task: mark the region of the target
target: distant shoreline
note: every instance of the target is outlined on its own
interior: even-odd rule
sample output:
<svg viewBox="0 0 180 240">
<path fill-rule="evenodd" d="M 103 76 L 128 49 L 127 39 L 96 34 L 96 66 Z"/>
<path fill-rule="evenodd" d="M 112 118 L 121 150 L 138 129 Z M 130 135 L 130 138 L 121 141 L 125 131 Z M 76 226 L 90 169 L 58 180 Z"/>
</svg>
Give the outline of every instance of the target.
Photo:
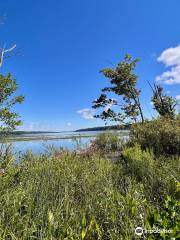
<svg viewBox="0 0 180 240">
<path fill-rule="evenodd" d="M 75 132 L 75 133 L 79 132 L 100 131 L 118 130 L 125 131 L 130 129 L 130 125 L 128 124 L 129 125 L 120 126 L 116 125 L 110 126 L 104 126 L 88 128 L 79 129 L 70 131 L 17 131 L 19 130 L 15 131 L 9 133 L 8 136 L 15 136 L 28 135 L 32 134 L 36 135 L 37 134 L 53 134 L 57 133 L 58 134 L 62 133 Z M 3 133 L 4 132 L 0 133 L 0 139 L 2 135 L 3 138 L 4 137 Z"/>
<path fill-rule="evenodd" d="M 130 129 L 131 125 L 132 124 L 128 124 L 124 125 L 119 125 L 105 126 L 95 127 L 89 128 L 79 129 L 74 132 L 80 132 L 95 131 L 104 131 L 113 130 L 117 130 L 126 131 Z"/>
</svg>

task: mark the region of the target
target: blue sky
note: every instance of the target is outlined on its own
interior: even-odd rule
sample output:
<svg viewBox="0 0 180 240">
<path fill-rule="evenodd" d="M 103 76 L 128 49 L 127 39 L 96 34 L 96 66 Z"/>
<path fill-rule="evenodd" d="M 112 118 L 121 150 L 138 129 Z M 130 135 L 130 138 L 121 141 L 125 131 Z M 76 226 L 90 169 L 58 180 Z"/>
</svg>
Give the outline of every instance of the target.
<svg viewBox="0 0 180 240">
<path fill-rule="evenodd" d="M 7 47 L 16 43 L 21 55 L 6 60 L 1 72 L 5 73 L 11 72 L 18 82 L 20 87 L 18 91 L 26 96 L 25 103 L 16 108 L 22 117 L 24 125 L 21 129 L 30 130 L 66 130 L 103 125 L 102 121 L 93 119 L 90 111 L 92 100 L 98 97 L 100 93 L 100 89 L 107 85 L 107 81 L 98 71 L 103 68 L 115 66 L 123 57 L 126 52 L 142 59 L 136 71 L 140 78 L 138 86 L 143 89 L 142 96 L 143 108 L 148 118 L 153 114 L 150 102 L 151 93 L 147 81 L 153 82 L 155 79 L 162 83 L 166 90 L 175 97 L 180 95 L 180 47 L 178 47 L 180 43 L 180 0 L 153 0 L 149 1 L 139 0 L 69 0 L 33 0 L 29 1 L 15 0 L 0 0 L 0 15 L 5 16 L 4 24 L 0 26 L 0 46 L 6 43 Z"/>
</svg>

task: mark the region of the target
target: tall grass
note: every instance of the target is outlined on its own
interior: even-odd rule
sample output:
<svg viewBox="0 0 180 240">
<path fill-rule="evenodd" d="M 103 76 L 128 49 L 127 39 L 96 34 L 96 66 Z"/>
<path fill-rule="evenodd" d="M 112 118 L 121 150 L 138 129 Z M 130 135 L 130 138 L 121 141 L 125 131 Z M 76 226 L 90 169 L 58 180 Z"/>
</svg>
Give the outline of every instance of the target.
<svg viewBox="0 0 180 240">
<path fill-rule="evenodd" d="M 178 218 L 175 209 L 177 206 L 178 190 L 177 192 L 178 170 L 170 163 L 164 162 L 164 166 L 156 177 L 154 171 L 157 167 L 157 161 L 162 161 L 162 159 L 157 160 L 151 152 L 141 150 L 138 145 L 133 148 L 125 149 L 117 162 L 113 162 L 100 154 L 93 151 L 91 154 L 77 154 L 63 150 L 47 155 L 34 156 L 31 152 L 22 156 L 19 164 L 15 165 L 9 159 L 11 154 L 7 153 L 9 157 L 1 159 L 1 167 L 5 170 L 0 176 L 0 239 L 11 239 L 15 240 L 28 239 L 81 239 L 85 240 L 96 239 L 108 240 L 129 239 L 135 239 L 134 229 L 138 226 L 147 227 L 164 227 L 173 229 L 172 235 L 156 236 L 147 236 L 151 239 L 168 239 L 172 236 L 177 236 L 177 230 Z M 171 168 L 172 177 L 163 178 Z M 160 192 L 163 197 L 158 205 L 157 197 Z M 166 212 L 165 203 L 169 213 L 166 217 Z M 162 183 L 162 188 L 157 183 L 158 181 Z M 10 164 L 5 164 L 7 160 Z"/>
</svg>

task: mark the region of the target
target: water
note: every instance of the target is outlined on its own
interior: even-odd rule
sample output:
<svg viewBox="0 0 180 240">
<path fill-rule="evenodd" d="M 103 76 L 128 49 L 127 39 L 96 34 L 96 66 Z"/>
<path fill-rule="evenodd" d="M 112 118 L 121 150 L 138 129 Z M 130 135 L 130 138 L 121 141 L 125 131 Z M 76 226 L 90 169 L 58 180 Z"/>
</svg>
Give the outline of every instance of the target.
<svg viewBox="0 0 180 240">
<path fill-rule="evenodd" d="M 29 150 L 36 154 L 45 152 L 48 148 L 52 146 L 56 148 L 60 148 L 62 147 L 67 149 L 72 150 L 77 148 L 77 143 L 80 142 L 85 147 L 88 145 L 93 138 L 89 137 L 79 139 L 76 141 L 72 139 L 58 139 L 52 140 L 54 139 L 48 140 L 36 140 L 24 141 L 20 141 L 12 143 L 14 153 L 23 152 L 25 152 Z"/>
<path fill-rule="evenodd" d="M 76 149 L 79 145 L 84 147 L 88 146 L 93 139 L 99 134 L 103 132 L 98 132 L 94 131 L 88 132 L 73 132 L 51 133 L 29 134 L 25 134 L 15 137 L 15 139 L 11 142 L 12 144 L 14 154 L 15 153 L 19 153 L 19 152 L 23 153 L 29 150 L 36 154 L 42 153 L 46 151 L 49 146 L 52 146 L 56 148 L 60 148 L 61 147 L 66 148 L 70 150 Z M 119 131 L 119 134 L 126 138 L 128 134 L 128 132 L 124 131 Z M 108 131 L 111 132 L 113 131 Z"/>
</svg>

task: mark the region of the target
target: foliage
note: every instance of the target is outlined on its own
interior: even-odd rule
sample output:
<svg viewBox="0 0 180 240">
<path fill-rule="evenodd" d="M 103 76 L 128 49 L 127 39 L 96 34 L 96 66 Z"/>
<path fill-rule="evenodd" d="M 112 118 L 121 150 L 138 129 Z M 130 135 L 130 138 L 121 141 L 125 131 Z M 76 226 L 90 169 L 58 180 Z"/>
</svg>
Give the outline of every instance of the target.
<svg viewBox="0 0 180 240">
<path fill-rule="evenodd" d="M 169 158 L 165 157 L 155 157 L 151 151 L 147 150 L 141 150 L 141 147 L 138 145 L 130 148 L 125 148 L 122 153 L 122 158 L 124 161 L 124 175 L 134 177 L 137 182 L 142 183 L 145 191 L 145 195 L 148 200 L 157 204 L 162 201 L 166 195 L 177 196 L 175 191 L 176 187 L 176 183 L 179 178 L 179 171 L 180 169 L 176 166 L 180 166 L 180 157 L 174 157 Z"/>
<path fill-rule="evenodd" d="M 4 169 L 3 170 L 7 168 L 13 164 L 11 163 L 15 160 L 14 159 L 12 152 L 12 148 L 11 144 L 1 144 L 0 147 L 0 169 Z"/>
<path fill-rule="evenodd" d="M 159 210 L 157 208 L 147 207 L 147 215 L 144 226 L 148 230 L 152 231 L 153 228 L 154 230 L 158 229 L 162 230 L 162 232 L 154 234 L 156 236 L 151 236 L 147 239 L 179 239 L 180 237 L 179 229 L 180 223 L 179 215 L 180 211 L 180 207 L 179 200 L 171 198 L 171 196 L 167 195 L 164 199 L 162 203 L 161 211 L 157 211 Z M 163 230 L 171 230 L 168 234 L 164 231 L 164 233 Z M 177 183 L 177 192 L 180 193 L 178 189 L 179 183 Z"/>
<path fill-rule="evenodd" d="M 123 143 L 121 138 L 118 134 L 114 133 L 100 133 L 93 142 L 93 144 L 96 148 L 98 151 L 105 152 L 119 151 L 122 147 Z"/>
<path fill-rule="evenodd" d="M 73 154 L 63 151 L 59 156 L 50 160 L 46 157 L 42 156 L 36 159 L 26 159 L 20 164 L 14 168 L 14 171 L 6 170 L 4 175 L 0 177 L 0 205 L 1 209 L 0 222 L 0 235 L 1 239 L 27 239 L 31 238 L 38 239 L 107 239 L 114 234 L 119 235 L 118 222 L 115 220 L 118 215 L 118 205 L 113 198 L 117 195 L 113 186 L 113 180 L 112 176 L 114 166 L 110 162 L 95 156 L 88 158 L 82 158 Z M 119 199 L 119 204 L 124 200 Z"/>
<path fill-rule="evenodd" d="M 178 119 L 178 118 L 174 120 L 167 118 L 160 118 L 149 121 L 146 121 L 143 125 L 139 123 L 132 126 L 130 133 L 130 137 L 131 145 L 133 145 L 137 143 L 141 145 L 142 149 L 146 149 L 146 148 L 150 149 L 156 154 L 171 154 L 176 155 L 180 154 L 180 119 Z"/>
<path fill-rule="evenodd" d="M 124 159 L 126 164 L 127 164 L 126 167 L 128 169 L 128 173 L 136 177 L 137 180 L 140 181 L 144 178 L 148 179 L 147 180 L 147 181 L 151 181 L 152 173 L 153 172 L 152 170 L 154 166 L 154 160 L 153 153 L 152 153 L 148 151 L 142 151 L 140 147 L 141 146 L 136 145 L 135 147 L 124 149 L 122 153 L 123 159 Z"/>
<path fill-rule="evenodd" d="M 20 240 L 31 239 L 70 239 L 75 240 L 82 239 L 86 240 L 93 239 L 119 240 L 120 239 L 135 239 L 135 235 L 134 231 L 137 226 L 141 226 L 148 229 L 155 227 L 173 229 L 172 238 L 177 236 L 176 230 L 178 222 L 176 211 L 177 205 L 176 187 L 169 190 L 170 186 L 175 186 L 175 183 L 170 183 L 173 179 L 178 177 L 178 169 L 171 164 L 175 161 L 170 161 L 170 167 L 168 161 L 164 161 L 164 168 L 160 168 L 156 178 L 152 184 L 152 179 L 156 176 L 153 172 L 157 167 L 156 162 L 162 162 L 163 159 L 156 161 L 152 153 L 147 151 L 142 151 L 138 146 L 131 148 L 123 150 L 123 156 L 115 163 L 99 155 L 94 152 L 89 156 L 69 152 L 64 150 L 53 152 L 47 156 L 45 155 L 35 156 L 31 153 L 24 154 L 20 157 L 20 161 L 17 166 L 4 157 L 3 161 L 4 173 L 0 175 L 0 239 L 16 239 Z M 152 186 L 160 177 L 162 182 L 162 189 L 156 185 Z M 154 200 L 153 196 L 157 196 L 160 192 L 163 197 L 162 201 Z M 171 166 L 173 176 L 170 180 L 166 175 Z M 170 235 L 166 234 L 163 238 L 159 237 L 158 239 L 169 239 Z M 157 239 L 155 235 L 150 235 L 151 239 Z M 5 164 L 7 160 L 10 164 Z"/>
<path fill-rule="evenodd" d="M 101 71 L 105 77 L 109 79 L 111 86 L 102 89 L 103 94 L 99 98 L 93 102 L 93 108 L 98 108 L 102 107 L 106 109 L 99 115 L 95 116 L 104 120 L 109 119 L 113 121 L 121 121 L 125 119 L 129 119 L 136 122 L 139 115 L 141 116 L 141 120 L 143 123 L 144 119 L 139 99 L 140 91 L 136 85 L 137 85 L 138 77 L 134 73 L 138 60 L 139 59 L 132 59 L 131 55 L 126 55 L 123 61 L 118 64 L 116 68 L 107 68 Z M 112 93 L 116 95 L 119 99 L 108 98 L 104 92 L 108 93 Z M 116 112 L 109 107 L 112 105 L 120 107 L 120 112 Z"/>
<path fill-rule="evenodd" d="M 176 112 L 175 114 L 177 102 L 170 96 L 163 94 L 163 88 L 161 86 L 155 85 L 154 86 L 153 93 L 152 102 L 154 105 L 154 109 L 158 112 L 160 116 L 167 117 L 173 119 L 175 118 Z"/>
<path fill-rule="evenodd" d="M 141 150 L 140 146 L 136 145 L 135 147 L 123 149 L 122 157 L 124 160 L 124 177 L 130 176 L 135 179 L 143 187 L 145 199 L 147 204 L 146 208 L 144 221 L 141 227 L 147 230 L 142 234 L 149 239 L 169 239 L 172 237 L 179 236 L 178 228 L 179 224 L 179 218 L 178 216 L 180 211 L 179 200 L 180 196 L 179 179 L 179 175 L 180 157 L 172 158 L 172 157 L 168 159 L 163 157 L 155 158 L 152 152 L 146 150 L 146 151 Z M 155 233 L 151 236 L 152 231 L 158 229 L 162 231 L 161 233 Z M 166 233 L 162 230 L 170 230 L 172 233 Z"/>
<path fill-rule="evenodd" d="M 19 95 L 20 96 L 14 96 L 15 91 L 16 93 L 17 87 L 18 87 L 16 82 L 15 79 L 12 78 L 11 74 L 4 76 L 1 73 L 0 76 L 0 120 L 1 124 L 0 129 L 2 132 L 8 132 L 14 130 L 17 126 L 21 125 L 21 121 L 19 119 L 19 115 L 11 110 L 17 103 L 22 103 L 24 99 L 24 97 Z"/>
</svg>

